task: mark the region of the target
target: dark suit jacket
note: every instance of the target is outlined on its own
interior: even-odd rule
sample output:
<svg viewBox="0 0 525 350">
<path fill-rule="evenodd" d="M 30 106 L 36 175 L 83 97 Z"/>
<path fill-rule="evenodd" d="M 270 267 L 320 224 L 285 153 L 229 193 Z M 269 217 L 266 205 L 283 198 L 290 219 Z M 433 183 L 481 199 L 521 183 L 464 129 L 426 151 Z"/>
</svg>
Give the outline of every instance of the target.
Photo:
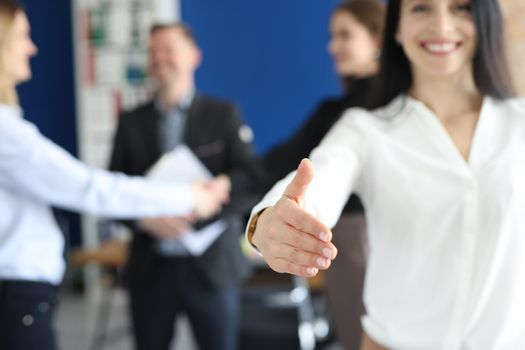
<svg viewBox="0 0 525 350">
<path fill-rule="evenodd" d="M 242 126 L 241 119 L 236 109 L 232 104 L 216 100 L 197 94 L 188 112 L 184 137 L 184 141 L 214 176 L 223 173 L 230 175 L 232 185 L 231 202 L 219 215 L 227 221 L 228 228 L 201 257 L 193 258 L 198 271 L 211 287 L 216 288 L 237 285 L 248 273 L 250 268 L 240 251 L 239 240 L 244 230 L 244 215 L 258 200 L 255 189 L 260 170 L 250 144 L 241 139 L 239 130 Z M 159 137 L 159 123 L 161 116 L 152 101 L 122 115 L 116 132 L 110 166 L 111 170 L 118 171 L 131 175 L 143 175 L 161 156 Z M 134 232 L 129 261 L 125 276 L 126 283 L 131 287 L 141 284 L 145 276 L 155 269 L 155 241 L 152 236 L 140 230 L 133 223 L 127 222 Z"/>
</svg>

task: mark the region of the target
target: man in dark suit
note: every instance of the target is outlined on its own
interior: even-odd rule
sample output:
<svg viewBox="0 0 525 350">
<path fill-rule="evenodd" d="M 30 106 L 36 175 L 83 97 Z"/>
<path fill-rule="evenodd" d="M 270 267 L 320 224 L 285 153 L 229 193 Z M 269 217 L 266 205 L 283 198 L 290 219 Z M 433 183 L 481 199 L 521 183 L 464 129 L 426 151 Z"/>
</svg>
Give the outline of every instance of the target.
<svg viewBox="0 0 525 350">
<path fill-rule="evenodd" d="M 146 219 L 133 223 L 128 223 L 134 232 L 126 278 L 130 293 L 130 307 L 137 350 L 167 350 L 173 337 L 174 321 L 178 314 L 185 313 L 188 317 L 199 347 L 204 350 L 236 350 L 238 331 L 238 308 L 240 283 L 250 270 L 240 250 L 239 240 L 244 229 L 243 214 L 257 201 L 254 180 L 258 178 L 258 167 L 250 144 L 252 137 L 251 129 L 242 123 L 237 111 L 232 104 L 203 96 L 195 91 L 194 72 L 201 62 L 201 55 L 191 31 L 183 24 L 155 25 L 151 30 L 149 56 L 150 74 L 159 87 L 153 100 L 121 116 L 115 138 L 110 169 L 132 175 L 143 175 L 164 153 L 183 143 L 188 146 L 212 174 L 219 179 L 214 185 L 231 188 L 230 202 L 219 215 L 226 224 L 226 229 L 201 256 L 193 256 L 176 238 L 190 228 L 203 226 L 186 217 Z"/>
</svg>

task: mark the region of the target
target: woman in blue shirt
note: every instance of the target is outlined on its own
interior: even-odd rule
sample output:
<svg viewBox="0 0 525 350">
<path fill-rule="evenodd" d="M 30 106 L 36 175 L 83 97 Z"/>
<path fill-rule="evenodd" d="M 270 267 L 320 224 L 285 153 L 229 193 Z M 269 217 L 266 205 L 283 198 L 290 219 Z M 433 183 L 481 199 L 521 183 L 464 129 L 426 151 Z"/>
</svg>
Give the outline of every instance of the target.
<svg viewBox="0 0 525 350">
<path fill-rule="evenodd" d="M 31 79 L 30 57 L 36 54 L 37 50 L 29 35 L 29 24 L 25 13 L 15 1 L 1 0 L 0 5 L 0 278 L 0 350 L 56 349 L 52 327 L 52 322 L 57 286 L 61 281 L 64 270 L 63 252 L 64 240 L 51 212 L 50 205 L 84 212 L 120 218 L 191 215 L 206 219 L 218 211 L 228 195 L 228 188 L 220 178 L 207 183 L 179 184 L 149 181 L 139 177 L 130 177 L 88 167 L 77 160 L 39 133 L 36 127 L 23 119 L 15 88 L 17 84 Z"/>
</svg>

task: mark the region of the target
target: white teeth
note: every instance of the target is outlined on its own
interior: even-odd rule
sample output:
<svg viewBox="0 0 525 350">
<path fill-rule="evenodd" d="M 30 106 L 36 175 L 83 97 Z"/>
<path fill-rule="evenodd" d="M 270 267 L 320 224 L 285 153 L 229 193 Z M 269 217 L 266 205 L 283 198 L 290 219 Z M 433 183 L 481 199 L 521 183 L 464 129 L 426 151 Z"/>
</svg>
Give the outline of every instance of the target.
<svg viewBox="0 0 525 350">
<path fill-rule="evenodd" d="M 456 44 L 454 43 L 447 43 L 443 44 L 426 44 L 424 45 L 426 49 L 433 53 L 447 53 L 451 52 L 456 48 Z"/>
</svg>

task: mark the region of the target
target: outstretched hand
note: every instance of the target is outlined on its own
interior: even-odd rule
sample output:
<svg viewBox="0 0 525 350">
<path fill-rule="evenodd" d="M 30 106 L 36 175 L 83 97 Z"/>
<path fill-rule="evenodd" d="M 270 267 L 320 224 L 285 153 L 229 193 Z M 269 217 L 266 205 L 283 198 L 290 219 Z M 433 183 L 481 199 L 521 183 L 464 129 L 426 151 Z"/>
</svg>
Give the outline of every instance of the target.
<svg viewBox="0 0 525 350">
<path fill-rule="evenodd" d="M 306 191 L 313 177 L 313 168 L 311 162 L 307 159 L 302 159 L 295 176 L 287 187 L 281 199 L 272 207 L 268 207 L 260 216 L 251 242 L 257 247 L 270 267 L 277 272 L 293 274 L 306 277 L 313 276 L 321 269 L 327 269 L 337 254 L 337 248 L 331 243 L 332 235 L 331 230 L 317 219 L 303 209 L 302 204 Z"/>
</svg>

